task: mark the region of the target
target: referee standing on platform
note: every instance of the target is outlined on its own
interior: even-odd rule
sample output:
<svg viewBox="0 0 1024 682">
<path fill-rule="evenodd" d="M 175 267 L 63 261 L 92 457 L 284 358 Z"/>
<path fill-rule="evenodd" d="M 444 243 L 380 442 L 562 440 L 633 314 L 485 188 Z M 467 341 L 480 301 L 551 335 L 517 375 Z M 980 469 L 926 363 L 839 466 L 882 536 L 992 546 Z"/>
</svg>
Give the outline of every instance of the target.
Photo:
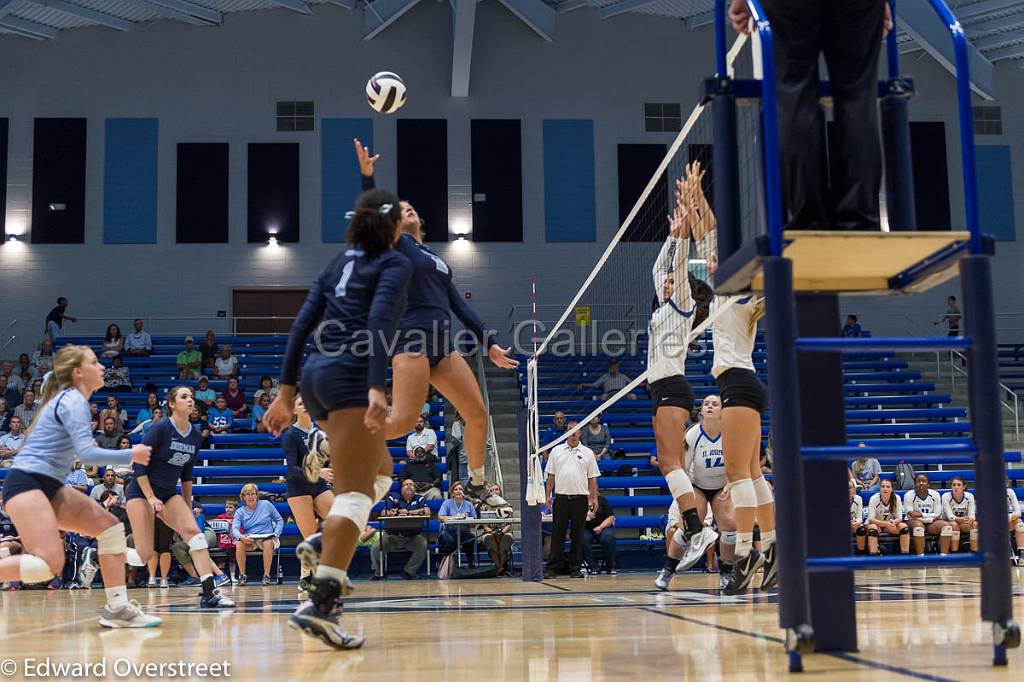
<svg viewBox="0 0 1024 682">
<path fill-rule="evenodd" d="M 574 433 L 562 444 L 552 449 L 546 466 L 546 495 L 552 510 L 552 531 L 550 557 L 545 573 L 547 577 L 567 572 L 571 577 L 582 578 L 582 542 L 588 510 L 597 510 L 597 478 L 600 474 L 596 459 L 592 450 L 580 444 L 579 433 Z M 564 552 L 565 536 L 571 522 L 571 545 L 568 560 Z M 577 422 L 570 422 L 565 426 L 569 431 L 576 426 Z"/>
<path fill-rule="evenodd" d="M 893 24 L 887 0 L 763 0 L 774 35 L 782 186 L 784 199 L 790 215 L 785 229 L 840 230 L 879 230 L 879 192 L 882 175 L 882 163 L 878 133 L 877 85 L 880 42 Z M 824 53 L 832 90 L 836 157 L 830 167 L 826 156 L 825 116 L 819 102 L 818 59 Z M 728 16 L 737 31 L 747 33 L 750 16 L 746 0 L 732 0 Z"/>
</svg>

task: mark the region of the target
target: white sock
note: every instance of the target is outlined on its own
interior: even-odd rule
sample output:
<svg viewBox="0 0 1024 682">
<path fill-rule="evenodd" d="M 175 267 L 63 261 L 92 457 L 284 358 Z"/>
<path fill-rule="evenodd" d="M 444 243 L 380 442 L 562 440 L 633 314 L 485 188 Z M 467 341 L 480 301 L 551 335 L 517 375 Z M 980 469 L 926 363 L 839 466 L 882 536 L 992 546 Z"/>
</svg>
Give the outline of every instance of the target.
<svg viewBox="0 0 1024 682">
<path fill-rule="evenodd" d="M 339 583 L 343 583 L 347 577 L 347 571 L 320 563 L 317 568 L 315 577 L 320 579 L 329 578 L 337 580 Z"/>
<path fill-rule="evenodd" d="M 200 582 L 205 582 L 208 578 L 212 578 L 214 574 L 210 573 L 206 573 L 208 574 L 204 574 L 200 575 Z"/>
<path fill-rule="evenodd" d="M 127 593 L 127 587 L 123 585 L 121 586 L 104 588 L 105 593 L 107 597 L 107 604 L 113 609 L 118 609 L 128 604 Z"/>
<path fill-rule="evenodd" d="M 470 468 L 470 481 L 474 486 L 478 486 L 483 485 L 485 481 L 484 472 L 484 467 L 480 466 L 482 467 L 476 468 Z"/>
<path fill-rule="evenodd" d="M 753 543 L 753 532 L 736 532 L 736 538 L 735 555 L 737 559 L 747 557 L 750 553 Z"/>
<path fill-rule="evenodd" d="M 763 549 L 766 551 L 774 544 L 776 537 L 775 529 L 768 531 L 762 531 L 760 535 Z"/>
</svg>

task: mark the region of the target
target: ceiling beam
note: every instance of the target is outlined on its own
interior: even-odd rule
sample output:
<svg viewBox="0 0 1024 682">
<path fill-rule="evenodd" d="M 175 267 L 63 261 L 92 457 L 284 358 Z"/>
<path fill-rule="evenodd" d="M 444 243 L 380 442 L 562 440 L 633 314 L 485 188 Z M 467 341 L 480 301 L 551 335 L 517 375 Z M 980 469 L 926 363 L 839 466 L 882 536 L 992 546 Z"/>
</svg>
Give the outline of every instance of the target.
<svg viewBox="0 0 1024 682">
<path fill-rule="evenodd" d="M 271 0 L 278 6 L 303 14 L 311 14 L 311 10 L 304 0 Z"/>
<path fill-rule="evenodd" d="M 370 40 L 384 30 L 417 4 L 420 0 L 377 0 L 366 5 L 363 10 L 363 40 Z"/>
<path fill-rule="evenodd" d="M 8 15 L 0 18 L 0 26 L 17 32 L 27 37 L 39 39 L 56 39 L 59 34 L 59 30 L 53 27 L 17 17 Z"/>
<path fill-rule="evenodd" d="M 964 26 L 964 29 L 969 36 L 975 36 L 991 32 L 1005 30 L 1024 24 L 1024 12 L 1012 15 L 985 20 Z M 899 12 L 903 12 L 902 8 Z"/>
<path fill-rule="evenodd" d="M 556 11 L 541 0 L 498 0 L 511 12 L 546 41 L 550 42 L 554 40 L 556 24 Z"/>
<path fill-rule="evenodd" d="M 899 28 L 906 31 L 919 45 L 951 73 L 956 74 L 954 49 L 950 30 L 926 2 L 905 2 L 897 4 L 897 20 Z M 968 62 L 972 89 L 986 99 L 994 99 L 994 82 L 993 65 L 974 46 L 968 45 Z"/>
<path fill-rule="evenodd" d="M 589 6 L 589 0 L 563 0 L 555 6 L 556 11 L 560 13 L 567 12 Z"/>
<path fill-rule="evenodd" d="M 621 14 L 639 9 L 649 5 L 657 0 L 619 0 L 600 9 L 600 16 L 604 19 L 610 18 Z"/>
<path fill-rule="evenodd" d="M 969 18 L 1006 10 L 1024 5 L 1024 0 L 982 0 L 952 10 L 957 19 L 962 21 Z M 899 11 L 901 6 L 897 5 Z"/>
<path fill-rule="evenodd" d="M 989 60 L 994 61 L 1017 57 L 1024 55 L 1024 43 L 1017 43 L 1019 44 L 1012 45 L 989 51 L 985 55 Z"/>
<path fill-rule="evenodd" d="M 156 12 L 168 18 L 176 19 L 194 25 L 201 26 L 222 25 L 222 16 L 220 12 L 183 0 L 124 0 L 130 3 L 148 10 Z"/>
<path fill-rule="evenodd" d="M 357 4 L 357 0 L 330 0 L 330 4 L 333 4 L 344 8 L 350 10 L 354 10 Z"/>
<path fill-rule="evenodd" d="M 453 10 L 453 37 L 451 97 L 468 97 L 469 91 L 473 44 L 475 28 L 475 11 L 478 0 L 452 0 Z"/>
<path fill-rule="evenodd" d="M 111 28 L 122 31 L 131 31 L 134 24 L 127 20 L 102 12 L 61 0 L 28 0 L 34 4 L 56 10 L 65 14 L 83 19 Z"/>
<path fill-rule="evenodd" d="M 1024 40 L 1024 31 L 1018 30 L 994 34 L 978 38 L 971 41 L 975 48 L 981 50 L 986 50 L 1016 41 Z"/>
<path fill-rule="evenodd" d="M 688 28 L 692 30 L 703 26 L 713 24 L 714 22 L 714 11 L 710 10 L 693 15 L 689 17 L 685 17 L 684 21 Z"/>
</svg>

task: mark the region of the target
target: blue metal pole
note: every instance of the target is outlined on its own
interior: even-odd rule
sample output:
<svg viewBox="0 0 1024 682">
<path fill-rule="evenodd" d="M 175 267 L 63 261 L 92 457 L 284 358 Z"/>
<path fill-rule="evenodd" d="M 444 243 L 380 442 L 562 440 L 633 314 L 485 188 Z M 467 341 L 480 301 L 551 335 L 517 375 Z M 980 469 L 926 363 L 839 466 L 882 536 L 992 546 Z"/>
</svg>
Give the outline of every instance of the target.
<svg viewBox="0 0 1024 682">
<path fill-rule="evenodd" d="M 896 21 L 896 0 L 888 0 L 891 12 L 893 23 L 893 28 L 889 33 L 886 40 L 888 76 L 891 79 L 899 77 L 899 52 L 897 40 Z"/>
<path fill-rule="evenodd" d="M 716 69 L 718 78 L 727 78 L 727 49 L 726 45 L 725 8 L 725 0 L 715 0 L 714 12 L 715 14 L 715 39 Z"/>
</svg>

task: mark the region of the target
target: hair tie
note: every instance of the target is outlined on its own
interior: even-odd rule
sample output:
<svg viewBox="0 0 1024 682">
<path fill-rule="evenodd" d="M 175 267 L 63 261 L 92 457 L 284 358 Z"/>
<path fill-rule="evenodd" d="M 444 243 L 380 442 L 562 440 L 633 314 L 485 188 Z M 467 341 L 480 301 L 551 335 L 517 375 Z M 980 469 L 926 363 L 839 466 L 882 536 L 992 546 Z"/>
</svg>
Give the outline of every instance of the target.
<svg viewBox="0 0 1024 682">
<path fill-rule="evenodd" d="M 389 203 L 386 203 L 381 205 L 379 209 L 378 209 L 381 214 L 389 214 L 393 207 L 393 204 Z"/>
<path fill-rule="evenodd" d="M 346 220 L 352 220 L 355 216 L 355 211 L 351 210 L 346 212 L 344 216 Z"/>
</svg>

